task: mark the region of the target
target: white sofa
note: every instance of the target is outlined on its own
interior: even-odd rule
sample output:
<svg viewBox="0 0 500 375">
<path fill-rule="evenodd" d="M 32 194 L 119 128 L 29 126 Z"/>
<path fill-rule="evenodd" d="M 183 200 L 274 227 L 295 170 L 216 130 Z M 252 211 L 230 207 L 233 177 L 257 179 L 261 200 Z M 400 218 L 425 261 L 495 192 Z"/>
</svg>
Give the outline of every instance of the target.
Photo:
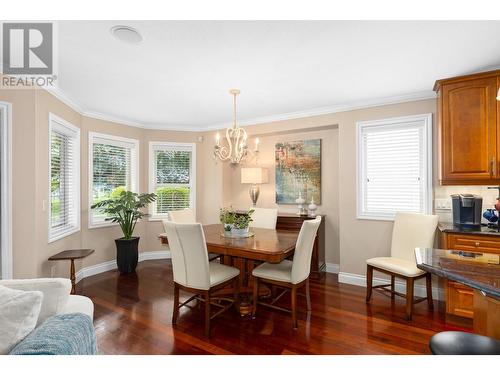
<svg viewBox="0 0 500 375">
<path fill-rule="evenodd" d="M 70 295 L 71 289 L 71 280 L 62 278 L 41 278 L 37 279 L 24 279 L 0 280 L 0 285 L 13 289 L 28 291 L 42 291 L 43 297 L 41 309 L 37 323 L 38 326 L 51 316 L 72 313 L 82 313 L 88 315 L 93 321 L 94 306 L 92 302 L 88 297 L 77 295 Z"/>
</svg>

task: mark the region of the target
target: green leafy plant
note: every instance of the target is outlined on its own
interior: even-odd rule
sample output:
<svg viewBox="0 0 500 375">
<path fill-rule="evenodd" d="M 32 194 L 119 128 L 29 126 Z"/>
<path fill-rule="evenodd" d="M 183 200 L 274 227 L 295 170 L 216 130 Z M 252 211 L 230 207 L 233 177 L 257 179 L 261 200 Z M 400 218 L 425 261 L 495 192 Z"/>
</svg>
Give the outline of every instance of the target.
<svg viewBox="0 0 500 375">
<path fill-rule="evenodd" d="M 115 197 L 97 202 L 91 206 L 92 209 L 96 209 L 102 212 L 107 216 L 106 220 L 120 225 L 125 239 L 131 239 L 138 219 L 139 219 L 147 215 L 140 210 L 146 206 L 146 205 L 156 200 L 156 194 L 152 193 L 147 193 L 139 194 L 129 191 L 121 191 L 120 194 Z"/>
<path fill-rule="evenodd" d="M 229 231 L 231 226 L 235 222 L 236 214 L 232 209 L 225 208 L 221 208 L 219 214 L 219 218 L 221 223 L 224 225 L 225 229 L 228 228 Z"/>
<path fill-rule="evenodd" d="M 255 210 L 251 209 L 248 212 L 244 213 L 237 213 L 235 217 L 234 224 L 234 228 L 239 229 L 245 229 L 249 227 L 250 222 L 254 221 L 251 217 L 251 216 Z"/>
</svg>

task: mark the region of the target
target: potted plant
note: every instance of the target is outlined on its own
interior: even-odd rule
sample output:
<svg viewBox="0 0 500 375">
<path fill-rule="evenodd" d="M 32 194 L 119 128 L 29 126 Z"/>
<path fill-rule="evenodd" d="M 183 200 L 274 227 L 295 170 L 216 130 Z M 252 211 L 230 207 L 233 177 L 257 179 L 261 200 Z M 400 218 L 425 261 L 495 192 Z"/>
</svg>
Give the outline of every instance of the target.
<svg viewBox="0 0 500 375">
<path fill-rule="evenodd" d="M 107 215 L 106 220 L 119 224 L 123 233 L 123 237 L 115 240 L 117 251 L 117 262 L 118 270 L 122 273 L 129 273 L 134 272 L 138 261 L 138 249 L 139 237 L 133 237 L 133 233 L 138 219 L 147 215 L 140 210 L 148 204 L 156 200 L 156 194 L 152 193 L 147 193 L 139 194 L 129 191 L 122 191 L 118 196 L 101 201 L 91 206 L 92 209 L 97 209 Z"/>
<path fill-rule="evenodd" d="M 242 237 L 247 236 L 247 235 L 249 231 L 249 224 L 253 221 L 251 217 L 254 211 L 255 210 L 251 209 L 248 212 L 244 213 L 240 213 L 236 214 L 234 221 L 233 227 L 231 230 L 231 234 L 236 236 L 240 236 Z"/>
<path fill-rule="evenodd" d="M 231 209 L 223 208 L 220 209 L 219 218 L 222 225 L 223 223 L 224 230 L 226 233 L 230 233 L 234 225 L 236 213 Z"/>
</svg>

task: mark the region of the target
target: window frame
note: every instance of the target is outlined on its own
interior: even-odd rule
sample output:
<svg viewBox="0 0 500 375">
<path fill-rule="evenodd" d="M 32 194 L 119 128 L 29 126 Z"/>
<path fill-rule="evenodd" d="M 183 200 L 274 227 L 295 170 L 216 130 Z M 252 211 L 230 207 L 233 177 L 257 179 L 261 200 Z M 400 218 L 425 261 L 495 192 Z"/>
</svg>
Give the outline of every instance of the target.
<svg viewBox="0 0 500 375">
<path fill-rule="evenodd" d="M 181 148 L 190 147 L 192 155 L 190 169 L 190 181 L 189 185 L 191 194 L 190 195 L 190 208 L 196 213 L 196 196 L 197 192 L 196 187 L 196 143 L 171 142 L 151 141 L 149 143 L 149 193 L 155 193 L 156 179 L 156 161 L 154 155 L 154 149 L 158 146 L 165 147 L 165 149 L 170 150 L 174 149 L 177 147 Z M 168 219 L 168 214 L 163 214 L 157 215 L 155 212 L 156 202 L 149 204 L 149 221 L 158 221 Z"/>
<path fill-rule="evenodd" d="M 48 141 L 48 212 L 47 216 L 48 220 L 48 244 L 66 237 L 80 231 L 81 229 L 81 171 L 80 166 L 81 134 L 81 130 L 76 126 L 56 115 L 49 112 Z M 51 166 L 52 160 L 51 155 L 52 133 L 56 128 L 67 136 L 75 138 L 75 145 L 73 167 L 75 170 L 75 191 L 73 196 L 75 209 L 76 221 L 76 225 L 68 227 L 65 231 L 61 232 L 59 231 L 57 235 L 53 234 L 51 225 L 52 221 L 52 216 L 51 175 Z"/>
<path fill-rule="evenodd" d="M 95 142 L 95 139 L 108 140 L 110 145 L 116 145 L 116 143 L 127 143 L 133 145 L 131 148 L 130 163 L 130 173 L 131 175 L 130 180 L 131 184 L 130 191 L 137 193 L 139 192 L 139 173 L 140 143 L 138 139 L 121 137 L 109 134 L 94 132 L 89 132 L 88 145 L 88 215 L 88 228 L 91 229 L 110 227 L 119 225 L 118 223 L 108 222 L 94 222 L 91 207 L 93 203 L 93 146 Z"/>
<path fill-rule="evenodd" d="M 422 126 L 423 132 L 424 147 L 423 154 L 423 176 L 425 180 L 423 184 L 425 190 L 423 195 L 424 199 L 423 205 L 424 209 L 423 214 L 432 214 L 433 190 L 433 163 L 432 159 L 433 143 L 432 131 L 433 127 L 432 120 L 432 113 L 397 117 L 377 120 L 361 121 L 356 122 L 356 215 L 356 219 L 367 220 L 393 221 L 395 213 L 391 214 L 371 213 L 364 211 L 363 203 L 366 186 L 366 168 L 364 163 L 365 157 L 365 153 L 362 134 L 364 129 L 382 126 L 400 125 L 402 127 L 410 123 L 421 122 L 418 126 Z"/>
</svg>

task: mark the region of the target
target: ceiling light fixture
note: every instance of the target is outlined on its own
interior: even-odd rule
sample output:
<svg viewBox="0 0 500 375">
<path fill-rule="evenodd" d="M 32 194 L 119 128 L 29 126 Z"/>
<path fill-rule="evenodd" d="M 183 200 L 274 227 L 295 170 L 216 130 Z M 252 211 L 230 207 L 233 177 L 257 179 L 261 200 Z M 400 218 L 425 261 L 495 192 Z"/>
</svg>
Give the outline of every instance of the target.
<svg viewBox="0 0 500 375">
<path fill-rule="evenodd" d="M 140 33 L 135 29 L 131 27 L 122 25 L 113 26 L 110 30 L 111 34 L 116 38 L 121 41 L 132 44 L 140 43 L 143 39 Z"/>
<path fill-rule="evenodd" d="M 245 129 L 238 127 L 236 119 L 236 96 L 240 94 L 240 90 L 236 89 L 231 89 L 230 93 L 233 97 L 233 124 L 232 128 L 226 128 L 226 134 L 227 146 L 221 146 L 221 141 L 219 132 L 216 135 L 216 144 L 214 150 L 214 159 L 218 158 L 222 161 L 230 161 L 231 164 L 238 164 L 243 160 L 244 160 L 248 153 L 247 139 L 248 137 Z M 259 139 L 255 138 L 255 148 L 253 152 L 258 155 L 258 149 Z"/>
</svg>

